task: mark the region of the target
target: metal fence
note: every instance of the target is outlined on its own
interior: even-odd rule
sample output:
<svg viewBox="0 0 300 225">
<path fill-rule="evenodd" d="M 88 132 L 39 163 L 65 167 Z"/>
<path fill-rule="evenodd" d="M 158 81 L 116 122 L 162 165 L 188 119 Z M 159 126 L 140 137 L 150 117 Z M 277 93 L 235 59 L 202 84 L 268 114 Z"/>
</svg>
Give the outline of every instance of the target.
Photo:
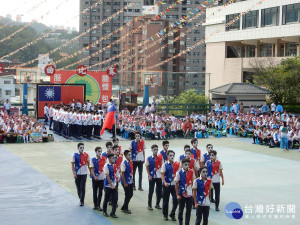
<svg viewBox="0 0 300 225">
<path fill-rule="evenodd" d="M 209 104 L 158 104 L 157 108 L 157 112 L 161 112 L 164 111 L 169 114 L 174 114 L 177 116 L 185 116 L 189 115 L 193 112 L 198 113 L 198 112 L 203 113 L 208 113 L 209 111 Z M 142 104 L 138 104 L 138 106 L 143 106 Z"/>
</svg>

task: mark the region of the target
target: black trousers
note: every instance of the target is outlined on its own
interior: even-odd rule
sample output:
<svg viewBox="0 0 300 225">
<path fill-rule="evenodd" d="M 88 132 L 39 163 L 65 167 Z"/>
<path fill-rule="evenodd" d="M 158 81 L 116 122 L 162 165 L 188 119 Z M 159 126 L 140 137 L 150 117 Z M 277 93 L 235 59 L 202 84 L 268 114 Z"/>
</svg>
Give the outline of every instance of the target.
<svg viewBox="0 0 300 225">
<path fill-rule="evenodd" d="M 128 184 L 128 186 L 126 187 L 123 185 L 124 190 L 125 194 L 124 204 L 123 205 L 121 209 L 122 210 L 128 210 L 128 206 L 130 201 L 133 196 L 133 184 Z"/>
<path fill-rule="evenodd" d="M 94 125 L 87 125 L 86 128 L 86 133 L 87 137 L 91 137 L 92 136 L 93 126 Z"/>
<path fill-rule="evenodd" d="M 172 202 L 173 204 L 172 209 L 170 215 L 171 216 L 175 216 L 175 212 L 177 208 L 178 202 L 175 189 L 175 185 L 171 185 L 167 187 L 166 188 L 163 184 L 163 213 L 164 217 L 168 217 L 169 199 L 171 194 L 172 196 Z"/>
<path fill-rule="evenodd" d="M 94 206 L 99 207 L 101 202 L 103 189 L 104 185 L 104 180 L 97 180 L 97 181 L 93 179 L 92 180 L 93 196 L 93 200 Z"/>
<path fill-rule="evenodd" d="M 63 123 L 62 122 L 58 122 L 58 131 L 57 131 L 60 135 L 62 131 L 62 125 Z"/>
<path fill-rule="evenodd" d="M 53 117 L 50 117 L 50 120 L 49 129 L 53 129 L 50 127 L 52 127 L 53 119 Z"/>
<path fill-rule="evenodd" d="M 208 224 L 208 220 L 209 214 L 210 206 L 198 206 L 197 210 L 196 211 L 196 220 L 195 225 L 200 225 L 202 218 L 203 216 L 203 225 L 207 225 Z"/>
<path fill-rule="evenodd" d="M 77 178 L 75 178 L 75 182 L 77 190 L 78 196 L 80 200 L 81 203 L 84 203 L 85 193 L 85 187 L 86 183 L 87 175 L 77 175 Z"/>
<path fill-rule="evenodd" d="M 183 220 L 183 212 L 185 207 L 186 207 L 185 220 L 185 225 L 189 225 L 191 213 L 193 201 L 193 197 L 185 197 L 181 195 L 181 199 L 179 199 L 179 209 L 178 216 L 179 224 L 182 224 Z"/>
<path fill-rule="evenodd" d="M 159 205 L 160 203 L 162 191 L 162 182 L 161 178 L 155 178 L 151 180 L 149 180 L 149 185 L 148 202 L 148 206 L 152 206 L 152 198 L 154 191 L 154 186 L 156 186 L 156 205 Z"/>
<path fill-rule="evenodd" d="M 44 123 L 46 124 L 48 121 L 48 115 L 46 114 L 44 114 L 45 119 Z"/>
<path fill-rule="evenodd" d="M 138 167 L 139 177 L 139 188 L 142 188 L 142 182 L 143 166 L 143 162 L 141 161 L 133 161 L 133 186 L 136 187 L 135 182 L 135 178 L 136 170 Z"/>
<path fill-rule="evenodd" d="M 116 186 L 115 189 L 109 188 L 110 187 L 105 187 L 105 195 L 103 205 L 103 212 L 106 213 L 107 213 L 107 205 L 109 201 L 111 196 L 112 196 L 112 209 L 110 214 L 112 215 L 115 214 L 116 210 L 117 200 L 117 191 L 118 193 Z"/>
<path fill-rule="evenodd" d="M 82 125 L 76 125 L 76 136 L 79 137 L 81 136 L 82 132 Z"/>
<path fill-rule="evenodd" d="M 215 191 L 215 205 L 217 209 L 219 207 L 220 197 L 220 183 L 213 183 L 213 184 Z"/>
</svg>

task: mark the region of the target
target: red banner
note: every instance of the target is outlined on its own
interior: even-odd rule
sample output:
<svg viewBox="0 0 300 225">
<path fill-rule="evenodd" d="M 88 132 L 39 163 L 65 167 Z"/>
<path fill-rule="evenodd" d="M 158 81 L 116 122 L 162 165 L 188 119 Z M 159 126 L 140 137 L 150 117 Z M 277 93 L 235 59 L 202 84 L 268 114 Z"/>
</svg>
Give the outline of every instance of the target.
<svg viewBox="0 0 300 225">
<path fill-rule="evenodd" d="M 106 72 L 92 72 L 88 71 L 86 76 L 80 76 L 75 72 L 77 71 L 56 71 L 56 72 L 53 77 L 52 75 L 51 78 L 51 83 L 54 84 L 86 84 L 86 95 L 84 99 L 89 100 L 95 104 L 99 102 L 100 103 L 107 103 L 111 97 L 112 93 L 112 78 L 107 75 Z"/>
</svg>

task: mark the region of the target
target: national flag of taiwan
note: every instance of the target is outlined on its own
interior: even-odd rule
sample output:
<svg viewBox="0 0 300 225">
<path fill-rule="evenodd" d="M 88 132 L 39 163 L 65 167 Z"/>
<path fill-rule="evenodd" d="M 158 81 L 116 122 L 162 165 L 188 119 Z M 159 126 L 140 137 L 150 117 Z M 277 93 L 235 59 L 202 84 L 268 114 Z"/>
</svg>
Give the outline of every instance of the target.
<svg viewBox="0 0 300 225">
<path fill-rule="evenodd" d="M 84 100 L 85 92 L 85 88 L 83 84 L 80 84 L 76 85 L 38 85 L 38 116 L 39 118 L 44 117 L 44 107 L 47 102 L 50 109 L 51 104 L 57 105 L 62 103 L 62 102 L 66 105 L 67 105 L 73 100 L 71 99 L 80 100 L 82 103 Z"/>
<path fill-rule="evenodd" d="M 100 134 L 102 135 L 104 133 L 105 129 L 105 128 L 110 129 L 112 129 L 112 127 L 115 123 L 115 102 L 113 101 L 112 105 L 110 107 L 107 112 L 104 123 L 103 122 L 103 126 Z"/>
</svg>

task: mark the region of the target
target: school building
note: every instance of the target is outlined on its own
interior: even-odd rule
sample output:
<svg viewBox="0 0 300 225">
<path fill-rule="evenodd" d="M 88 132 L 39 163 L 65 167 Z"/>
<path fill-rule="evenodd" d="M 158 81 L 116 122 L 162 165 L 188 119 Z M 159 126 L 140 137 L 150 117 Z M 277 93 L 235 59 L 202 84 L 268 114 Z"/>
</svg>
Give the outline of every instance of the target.
<svg viewBox="0 0 300 225">
<path fill-rule="evenodd" d="M 254 65 L 261 65 L 278 64 L 282 59 L 295 56 L 300 54 L 300 0 L 266 0 L 262 1 L 254 0 L 248 0 L 244 1 L 239 1 L 224 7 L 223 5 L 207 9 L 205 26 L 206 30 L 206 72 L 209 73 L 206 78 L 206 85 L 205 90 L 207 95 L 214 89 L 233 83 L 238 83 L 253 82 L 253 71 Z M 229 27 L 226 25 L 232 23 Z"/>
</svg>

